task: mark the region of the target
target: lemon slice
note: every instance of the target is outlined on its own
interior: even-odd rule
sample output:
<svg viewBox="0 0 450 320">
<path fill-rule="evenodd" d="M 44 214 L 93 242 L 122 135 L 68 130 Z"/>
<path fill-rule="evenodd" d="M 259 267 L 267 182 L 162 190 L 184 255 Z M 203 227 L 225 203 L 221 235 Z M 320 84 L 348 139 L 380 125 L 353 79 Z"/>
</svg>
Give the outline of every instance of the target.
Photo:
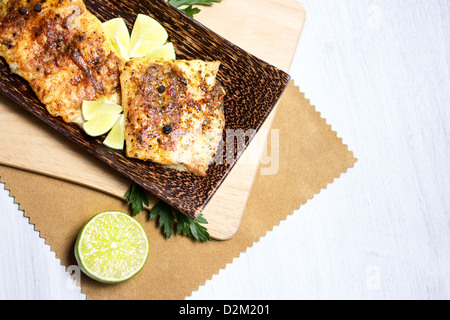
<svg viewBox="0 0 450 320">
<path fill-rule="evenodd" d="M 97 214 L 83 227 L 78 236 L 76 241 L 74 250 L 76 259 L 81 270 L 90 277 L 98 281 L 105 283 L 118 283 L 129 279 L 138 273 L 143 267 L 148 257 L 149 245 L 146 234 L 141 225 L 133 218 L 125 213 L 114 211 L 110 211 Z"/>
<path fill-rule="evenodd" d="M 122 18 L 116 18 L 103 23 L 102 25 L 105 32 L 112 42 L 116 49 L 122 56 L 124 59 L 129 60 L 130 56 L 130 35 L 127 26 Z"/>
<path fill-rule="evenodd" d="M 123 110 L 122 106 L 115 104 L 107 102 L 101 101 L 83 101 L 82 106 L 82 113 L 84 120 L 88 121 L 93 119 L 94 118 L 99 114 L 104 113 L 109 113 L 118 114 L 122 112 Z"/>
<path fill-rule="evenodd" d="M 173 44 L 171 43 L 167 43 L 164 45 L 156 49 L 146 56 L 148 58 L 171 60 L 176 59 L 176 56 Z"/>
<path fill-rule="evenodd" d="M 124 146 L 124 133 L 125 129 L 124 114 L 121 114 L 119 118 L 116 122 L 107 136 L 103 143 L 110 148 L 118 150 L 123 150 Z"/>
<path fill-rule="evenodd" d="M 119 118 L 121 114 L 111 113 L 100 113 L 90 120 L 84 123 L 83 126 L 84 131 L 90 136 L 95 137 L 101 136 L 111 130 L 111 129 Z"/>
<path fill-rule="evenodd" d="M 146 15 L 138 14 L 131 34 L 130 45 L 130 58 L 145 57 L 149 53 L 162 46 L 165 44 L 168 38 L 168 34 L 162 25 L 152 18 Z"/>
</svg>

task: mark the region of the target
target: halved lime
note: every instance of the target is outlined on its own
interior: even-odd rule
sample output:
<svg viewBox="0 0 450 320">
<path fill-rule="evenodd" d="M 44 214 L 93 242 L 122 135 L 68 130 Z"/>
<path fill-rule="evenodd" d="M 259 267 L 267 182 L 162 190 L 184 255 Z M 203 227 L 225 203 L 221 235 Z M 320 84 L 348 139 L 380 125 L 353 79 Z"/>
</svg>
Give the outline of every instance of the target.
<svg viewBox="0 0 450 320">
<path fill-rule="evenodd" d="M 148 257 L 149 245 L 147 237 L 141 225 L 133 218 L 125 213 L 114 211 L 110 211 L 96 214 L 81 230 L 76 241 L 74 253 L 78 264 L 83 272 L 90 277 L 98 281 L 105 283 L 119 283 L 128 280 L 139 272 L 143 267 Z"/>
<path fill-rule="evenodd" d="M 119 118 L 114 125 L 109 133 L 103 143 L 110 148 L 118 150 L 123 150 L 124 145 L 125 123 L 124 118 L 124 114 L 121 114 Z"/>
<path fill-rule="evenodd" d="M 156 49 L 147 55 L 146 58 L 170 60 L 176 59 L 176 56 L 173 44 L 171 43 L 167 43 L 164 45 Z"/>
<path fill-rule="evenodd" d="M 147 55 L 147 54 L 164 45 L 168 38 L 168 33 L 161 24 L 149 16 L 142 14 L 138 14 L 133 27 L 130 40 L 130 58 L 143 57 Z"/>
</svg>

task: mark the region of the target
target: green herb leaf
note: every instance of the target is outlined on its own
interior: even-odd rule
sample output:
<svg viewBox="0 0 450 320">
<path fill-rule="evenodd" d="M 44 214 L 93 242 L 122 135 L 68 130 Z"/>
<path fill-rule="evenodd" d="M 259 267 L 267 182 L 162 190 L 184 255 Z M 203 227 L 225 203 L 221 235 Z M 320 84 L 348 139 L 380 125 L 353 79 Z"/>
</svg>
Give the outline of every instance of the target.
<svg viewBox="0 0 450 320">
<path fill-rule="evenodd" d="M 180 10 L 184 12 L 191 17 L 195 17 L 193 16 L 201 11 L 199 8 L 195 7 L 194 7 L 191 5 L 189 5 L 189 6 L 183 9 Z"/>
<path fill-rule="evenodd" d="M 200 224 L 207 224 L 206 219 L 201 215 L 195 220 L 192 219 L 184 215 L 178 211 L 175 211 L 175 213 L 177 224 L 177 232 L 179 235 L 183 235 L 188 237 L 192 237 L 198 241 L 201 242 L 211 241 L 210 235 L 207 231 L 207 228 Z"/>
<path fill-rule="evenodd" d="M 133 183 L 130 188 L 126 193 L 125 195 L 127 202 L 127 204 L 132 206 L 133 216 L 137 216 L 140 212 L 144 211 L 144 207 L 149 205 L 149 200 L 144 189 L 135 183 Z"/>
<path fill-rule="evenodd" d="M 174 209 L 170 205 L 160 200 L 149 212 L 149 216 L 150 220 L 157 220 L 165 236 L 169 239 L 175 231 L 177 234 L 192 238 L 200 242 L 212 241 L 212 240 L 206 228 L 201 224 L 208 224 L 207 220 L 201 215 L 195 220 Z M 128 205 L 132 205 L 133 215 L 135 216 L 144 210 L 145 206 L 149 206 L 149 200 L 144 189 L 134 182 L 125 195 Z"/>
<path fill-rule="evenodd" d="M 207 224 L 206 219 L 201 215 L 195 220 L 181 213 L 162 201 L 161 201 L 156 205 L 154 206 L 150 212 L 150 219 L 153 220 L 158 219 L 159 224 L 163 229 L 164 234 L 169 238 L 171 237 L 176 227 L 176 234 L 192 238 L 200 242 L 212 241 L 206 228 L 201 224 Z"/>
<path fill-rule="evenodd" d="M 167 238 L 171 237 L 175 222 L 175 217 L 170 206 L 161 201 L 157 204 L 160 204 L 161 210 L 159 210 L 159 215 L 158 213 L 159 221 L 159 226 L 163 229 L 163 233 L 165 234 Z M 153 214 L 154 218 L 157 214 Z"/>
<path fill-rule="evenodd" d="M 222 1 L 223 0 L 169 0 L 168 3 L 178 8 L 185 6 L 184 7 L 184 8 L 179 9 L 192 17 L 201 11 L 198 7 L 194 7 L 194 5 L 212 6 L 214 3 L 218 3 Z"/>
</svg>

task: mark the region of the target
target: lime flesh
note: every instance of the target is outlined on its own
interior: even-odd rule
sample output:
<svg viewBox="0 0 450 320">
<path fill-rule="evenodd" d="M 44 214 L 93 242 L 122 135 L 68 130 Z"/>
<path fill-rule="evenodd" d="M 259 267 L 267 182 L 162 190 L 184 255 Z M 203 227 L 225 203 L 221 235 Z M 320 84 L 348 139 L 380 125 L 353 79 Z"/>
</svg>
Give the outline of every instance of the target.
<svg viewBox="0 0 450 320">
<path fill-rule="evenodd" d="M 130 36 L 126 24 L 122 18 L 116 18 L 103 23 L 102 25 L 105 32 L 115 47 L 117 51 L 121 54 L 124 59 L 129 60 L 130 40 Z"/>
<path fill-rule="evenodd" d="M 122 112 L 123 110 L 122 106 L 115 104 L 107 102 L 101 101 L 83 101 L 82 106 L 82 113 L 84 120 L 88 121 L 91 120 L 99 114 L 104 113 L 109 113 L 118 114 Z"/>
<path fill-rule="evenodd" d="M 83 124 L 83 129 L 89 136 L 96 137 L 100 136 L 108 132 L 114 125 L 119 118 L 121 114 L 107 113 L 102 113 L 97 115 L 92 119 L 88 121 Z"/>
<path fill-rule="evenodd" d="M 170 60 L 176 59 L 176 56 L 173 44 L 171 43 L 167 43 L 161 47 L 158 48 L 153 51 L 146 56 L 148 58 Z"/>
<path fill-rule="evenodd" d="M 164 45 L 168 38 L 168 33 L 161 24 L 152 18 L 146 15 L 142 14 L 138 14 L 131 34 L 130 41 L 130 58 L 143 57 L 147 55 L 147 54 Z"/>
<path fill-rule="evenodd" d="M 114 125 L 109 133 L 105 139 L 103 143 L 110 148 L 118 150 L 123 150 L 124 146 L 124 136 L 125 130 L 124 125 L 125 127 L 124 120 L 124 114 L 121 114 L 119 118 Z"/>
<path fill-rule="evenodd" d="M 97 214 L 84 226 L 78 236 L 75 246 L 75 256 L 79 266 L 82 271 L 91 278 L 104 283 L 119 283 L 127 280 L 133 277 L 143 268 L 148 256 L 149 246 L 147 237 L 142 227 L 135 219 L 124 213 L 115 211 L 110 211 Z"/>
</svg>

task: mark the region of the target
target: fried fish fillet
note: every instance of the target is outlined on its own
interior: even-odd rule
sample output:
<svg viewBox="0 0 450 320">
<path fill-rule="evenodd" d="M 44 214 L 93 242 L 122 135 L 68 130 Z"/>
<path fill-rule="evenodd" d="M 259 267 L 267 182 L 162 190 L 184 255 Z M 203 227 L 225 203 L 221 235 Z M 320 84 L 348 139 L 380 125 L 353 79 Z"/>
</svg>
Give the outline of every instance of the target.
<svg viewBox="0 0 450 320">
<path fill-rule="evenodd" d="M 171 60 L 167 61 L 144 58 L 130 60 L 126 63 L 121 76 L 122 101 L 125 117 L 125 129 L 126 151 L 127 156 L 190 172 L 199 176 L 205 176 L 209 166 L 213 161 L 215 153 L 222 138 L 225 122 L 223 103 L 225 92 L 216 80 L 216 76 L 220 66 L 220 62 L 208 62 L 197 60 Z"/>
<path fill-rule="evenodd" d="M 0 54 L 9 65 L 12 73 L 16 73 L 28 82 L 40 101 L 44 104 L 51 115 L 56 117 L 60 116 L 65 122 L 82 123 L 81 105 L 83 100 L 101 100 L 119 104 L 121 100 L 120 85 L 120 73 L 124 63 L 123 59 L 115 50 L 111 42 L 105 35 L 100 21 L 88 11 L 82 0 L 0 0 Z"/>
</svg>

